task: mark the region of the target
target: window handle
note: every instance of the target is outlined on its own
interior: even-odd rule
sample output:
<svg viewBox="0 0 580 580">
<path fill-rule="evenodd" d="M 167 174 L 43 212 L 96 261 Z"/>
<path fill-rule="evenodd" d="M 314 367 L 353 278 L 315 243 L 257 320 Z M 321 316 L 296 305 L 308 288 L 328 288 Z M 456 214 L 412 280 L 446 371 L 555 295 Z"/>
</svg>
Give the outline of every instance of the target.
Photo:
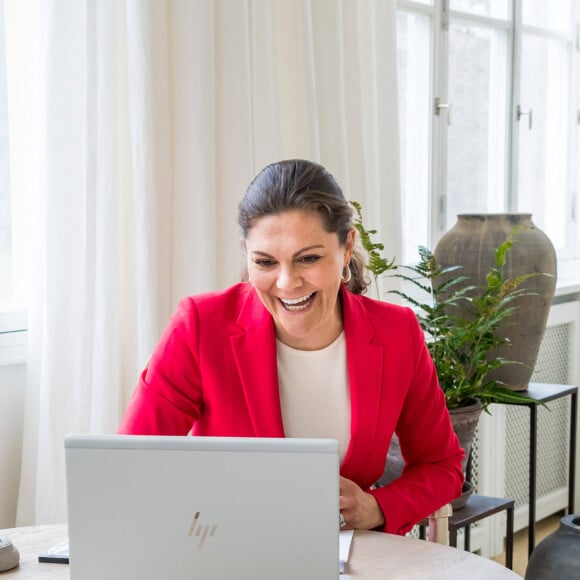
<svg viewBox="0 0 580 580">
<path fill-rule="evenodd" d="M 531 132 L 532 129 L 532 125 L 533 113 L 532 109 L 525 111 L 524 112 L 519 104 L 517 105 L 516 114 L 517 119 L 518 123 L 520 121 L 522 116 L 528 116 L 528 127 Z"/>
<path fill-rule="evenodd" d="M 447 124 L 451 126 L 451 103 L 442 103 L 439 97 L 434 98 L 434 113 L 436 116 L 440 116 L 441 110 L 447 110 Z"/>
</svg>

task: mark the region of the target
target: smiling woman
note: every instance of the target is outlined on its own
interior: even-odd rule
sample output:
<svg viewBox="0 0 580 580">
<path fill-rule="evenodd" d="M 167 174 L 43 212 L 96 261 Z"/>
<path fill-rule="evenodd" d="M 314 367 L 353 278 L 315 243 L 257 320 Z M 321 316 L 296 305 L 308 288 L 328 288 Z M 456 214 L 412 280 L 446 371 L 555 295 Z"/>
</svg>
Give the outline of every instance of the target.
<svg viewBox="0 0 580 580">
<path fill-rule="evenodd" d="M 246 239 L 249 279 L 260 299 L 274 320 L 277 337 L 286 345 L 302 350 L 318 350 L 327 346 L 335 340 L 342 331 L 342 317 L 337 297 L 340 286 L 342 273 L 348 269 L 354 245 L 354 231 L 349 232 L 345 245 L 341 245 L 336 234 L 325 231 L 322 219 L 317 212 L 290 210 L 281 214 L 260 218 L 250 230 Z"/>
<path fill-rule="evenodd" d="M 270 164 L 253 180 L 239 205 L 239 223 L 247 254 L 248 280 L 221 291 L 192 296 L 182 300 L 143 373 L 118 432 L 122 433 L 227 436 L 335 438 L 339 443 L 341 527 L 405 533 L 416 523 L 460 494 L 462 481 L 461 460 L 463 455 L 453 431 L 435 371 L 414 313 L 409 309 L 361 296 L 367 285 L 362 257 L 356 248 L 352 209 L 332 176 L 322 166 L 309 161 L 291 160 Z M 378 490 L 375 485 L 383 473 L 388 447 L 395 431 L 407 464 L 401 477 Z"/>
</svg>

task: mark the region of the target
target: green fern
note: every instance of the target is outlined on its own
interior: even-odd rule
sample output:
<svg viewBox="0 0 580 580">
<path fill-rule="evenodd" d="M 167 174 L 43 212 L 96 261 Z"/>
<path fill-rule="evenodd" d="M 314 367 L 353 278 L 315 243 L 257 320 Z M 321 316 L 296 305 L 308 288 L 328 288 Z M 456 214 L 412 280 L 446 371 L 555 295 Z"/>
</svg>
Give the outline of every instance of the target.
<svg viewBox="0 0 580 580">
<path fill-rule="evenodd" d="M 439 383 L 445 394 L 447 407 L 451 409 L 467 405 L 479 398 L 487 412 L 489 404 L 497 402 L 508 403 L 539 402 L 511 389 L 501 381 L 488 378 L 491 372 L 507 364 L 521 364 L 492 354 L 510 341 L 496 332 L 515 312 L 514 300 L 519 296 L 531 293 L 520 285 L 533 276 L 546 274 L 534 273 L 506 279 L 503 273 L 509 251 L 517 242 L 515 236 L 519 230 L 514 229 L 508 239 L 495 249 L 495 266 L 487 273 L 485 287 L 479 288 L 470 284 L 468 278 L 460 274 L 461 266 L 442 267 L 428 248 L 419 246 L 419 262 L 414 265 L 397 265 L 395 259 L 390 260 L 382 256 L 384 245 L 371 239 L 377 230 L 366 230 L 363 221 L 361 204 L 351 201 L 357 215 L 354 225 L 361 237 L 362 245 L 369 255 L 368 269 L 373 276 L 378 294 L 379 288 L 379 277 L 385 274 L 398 278 L 417 291 L 413 296 L 401 290 L 388 291 L 401 297 L 415 309 L 420 324 L 425 334 L 428 348 L 436 366 Z M 469 316 L 459 314 L 467 303 Z"/>
<path fill-rule="evenodd" d="M 361 204 L 355 201 L 350 202 L 357 214 L 354 222 L 354 226 L 359 233 L 362 247 L 367 251 L 369 261 L 366 265 L 367 270 L 372 274 L 376 290 L 378 296 L 380 295 L 379 278 L 385 272 L 390 269 L 395 268 L 395 259 L 389 261 L 380 254 L 384 249 L 384 244 L 373 242 L 371 236 L 377 234 L 377 230 L 366 230 L 362 218 L 362 209 Z"/>
</svg>

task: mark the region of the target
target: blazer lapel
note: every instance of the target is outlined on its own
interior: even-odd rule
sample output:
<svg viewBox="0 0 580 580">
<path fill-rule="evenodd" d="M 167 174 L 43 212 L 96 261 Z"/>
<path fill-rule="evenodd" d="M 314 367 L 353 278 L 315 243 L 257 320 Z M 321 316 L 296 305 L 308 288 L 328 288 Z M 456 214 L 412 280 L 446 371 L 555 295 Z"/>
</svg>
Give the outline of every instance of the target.
<svg viewBox="0 0 580 580">
<path fill-rule="evenodd" d="M 240 332 L 231 336 L 230 340 L 254 430 L 256 437 L 284 437 L 284 433 L 280 402 L 278 381 L 276 343 L 273 320 L 259 299 L 253 288 L 249 287 L 244 301 L 241 306 L 238 321 Z"/>
<path fill-rule="evenodd" d="M 379 406 L 382 388 L 383 362 L 383 348 L 372 343 L 374 331 L 364 307 L 356 296 L 343 289 L 341 293 L 345 336 L 346 340 L 348 370 L 350 385 L 351 409 L 351 441 L 341 468 L 341 474 L 352 479 L 365 466 L 368 456 L 372 451 L 373 441 L 379 419 Z"/>
<path fill-rule="evenodd" d="M 371 452 L 379 417 L 379 405 L 382 388 L 383 364 L 383 348 L 372 343 L 374 331 L 363 306 L 357 297 L 342 288 L 341 292 L 351 401 L 351 440 L 340 472 L 346 477 L 352 478 L 363 469 Z M 277 367 L 276 344 L 273 320 L 264 307 L 253 289 L 249 288 L 241 306 L 238 321 L 240 332 L 232 335 L 230 339 L 255 434 L 260 437 L 285 437 L 280 403 Z"/>
</svg>

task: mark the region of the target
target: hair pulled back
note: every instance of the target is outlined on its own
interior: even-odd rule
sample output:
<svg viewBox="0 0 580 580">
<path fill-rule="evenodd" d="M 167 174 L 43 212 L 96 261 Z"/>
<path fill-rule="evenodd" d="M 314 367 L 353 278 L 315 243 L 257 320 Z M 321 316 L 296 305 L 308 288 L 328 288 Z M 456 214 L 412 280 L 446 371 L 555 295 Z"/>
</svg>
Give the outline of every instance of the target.
<svg viewBox="0 0 580 580">
<path fill-rule="evenodd" d="M 247 237 L 248 232 L 259 218 L 279 214 L 291 210 L 314 211 L 321 216 L 325 230 L 330 233 L 337 233 L 340 245 L 345 245 L 348 233 L 353 226 L 353 209 L 346 200 L 340 187 L 332 175 L 322 166 L 311 161 L 295 159 L 281 161 L 267 165 L 251 182 L 239 205 L 238 219 L 243 239 Z M 365 276 L 364 258 L 355 247 L 350 261 L 351 279 L 345 284 L 349 290 L 357 294 L 365 292 L 369 282 Z"/>
</svg>

